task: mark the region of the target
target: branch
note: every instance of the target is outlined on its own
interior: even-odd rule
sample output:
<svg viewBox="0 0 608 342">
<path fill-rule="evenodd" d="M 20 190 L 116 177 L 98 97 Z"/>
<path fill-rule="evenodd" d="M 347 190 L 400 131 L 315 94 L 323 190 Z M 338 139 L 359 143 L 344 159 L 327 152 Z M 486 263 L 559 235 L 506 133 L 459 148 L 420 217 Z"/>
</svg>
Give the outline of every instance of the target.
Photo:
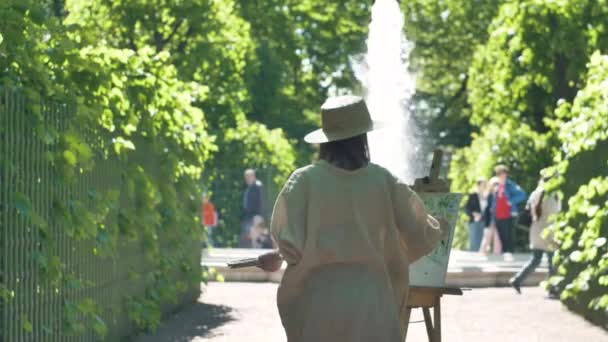
<svg viewBox="0 0 608 342">
<path fill-rule="evenodd" d="M 137 48 L 133 39 L 133 37 L 132 35 L 128 35 L 128 45 L 131 50 L 136 51 L 137 51 Z"/>
<path fill-rule="evenodd" d="M 183 53 L 189 38 L 193 33 L 192 25 L 191 27 L 190 25 L 184 35 L 184 39 L 178 44 L 177 51 L 179 53 Z"/>
<path fill-rule="evenodd" d="M 60 18 L 64 18 L 66 14 L 65 11 L 64 4 L 63 0 L 53 0 L 53 11 L 56 17 Z"/>
<path fill-rule="evenodd" d="M 154 36 L 155 43 L 157 52 L 158 52 L 162 51 L 165 47 L 172 39 L 175 35 L 185 20 L 181 19 L 177 21 L 176 21 L 172 28 L 171 32 L 169 34 L 166 38 L 163 38 L 161 34 L 157 31 L 155 31 Z"/>
<path fill-rule="evenodd" d="M 184 21 L 185 20 L 181 19 L 177 21 L 176 22 L 173 27 L 171 32 L 163 41 L 162 48 L 173 39 L 178 30 L 184 22 Z"/>
<path fill-rule="evenodd" d="M 445 116 L 448 110 L 454 102 L 466 92 L 467 86 L 468 75 L 466 75 L 463 80 L 462 79 L 461 85 L 457 92 L 447 100 L 445 105 L 443 107 L 438 114 L 437 118 L 441 118 Z"/>
</svg>

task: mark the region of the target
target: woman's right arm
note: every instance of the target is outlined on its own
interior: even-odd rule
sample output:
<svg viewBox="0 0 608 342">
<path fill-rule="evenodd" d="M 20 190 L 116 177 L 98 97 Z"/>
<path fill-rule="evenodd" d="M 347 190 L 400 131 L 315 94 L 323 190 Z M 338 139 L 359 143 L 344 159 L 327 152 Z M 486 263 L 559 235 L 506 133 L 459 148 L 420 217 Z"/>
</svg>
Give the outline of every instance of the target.
<svg viewBox="0 0 608 342">
<path fill-rule="evenodd" d="M 406 246 L 408 258 L 410 263 L 429 253 L 439 240 L 443 234 L 442 230 L 449 228 L 441 225 L 438 220 L 428 214 L 424 205 L 420 198 L 410 187 L 398 180 L 395 185 L 394 194 L 394 210 L 398 228 L 402 241 Z"/>
</svg>

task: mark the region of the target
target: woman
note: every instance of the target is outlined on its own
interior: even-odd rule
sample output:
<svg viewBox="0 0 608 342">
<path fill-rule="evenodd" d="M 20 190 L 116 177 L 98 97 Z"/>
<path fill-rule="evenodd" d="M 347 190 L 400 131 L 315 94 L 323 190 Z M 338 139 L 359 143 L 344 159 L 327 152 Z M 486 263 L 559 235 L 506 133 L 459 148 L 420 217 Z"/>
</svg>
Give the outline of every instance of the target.
<svg viewBox="0 0 608 342">
<path fill-rule="evenodd" d="M 493 249 L 493 255 L 501 255 L 502 251 L 502 244 L 493 219 L 490 208 L 492 207 L 493 195 L 499 182 L 497 177 L 492 177 L 488 183 L 487 189 L 485 191 L 485 196 L 487 203 L 486 208 L 483 212 L 484 214 L 483 220 L 485 227 L 482 241 L 479 250 L 481 254 L 486 254 L 491 246 Z"/>
<path fill-rule="evenodd" d="M 532 218 L 529 235 L 530 241 L 530 248 L 532 252 L 532 256 L 529 261 L 516 276 L 509 280 L 509 284 L 515 289 L 518 294 L 521 294 L 521 285 L 530 273 L 534 271 L 542 261 L 543 254 L 547 255 L 549 271 L 549 277 L 554 274 L 552 259 L 554 250 L 556 249 L 556 245 L 551 234 L 545 234 L 544 230 L 551 225 L 550 217 L 559 212 L 561 208 L 561 202 L 558 197 L 554 195 L 546 194 L 544 190 L 544 184 L 550 178 L 541 176 L 537 187 L 529 197 L 526 207 L 530 211 Z"/>
<path fill-rule="evenodd" d="M 441 230 L 448 226 L 427 215 L 422 202 L 415 192 L 383 168 L 370 162 L 366 133 L 378 127 L 371 119 L 364 101 L 360 97 L 343 96 L 328 99 L 321 109 L 323 128 L 309 134 L 304 140 L 310 143 L 320 143 L 320 160 L 314 164 L 295 171 L 286 183 L 275 204 L 271 226 L 273 237 L 278 242 L 279 252 L 260 256 L 261 268 L 270 271 L 278 270 L 283 259 L 288 263 L 277 294 L 278 309 L 289 342 L 327 341 L 370 342 L 375 341 L 392 342 L 403 341 L 404 314 L 408 295 L 408 265 L 429 252 L 442 235 Z"/>
<path fill-rule="evenodd" d="M 467 213 L 469 220 L 468 225 L 469 247 L 469 251 L 479 251 L 480 249 L 483 233 L 485 225 L 484 219 L 488 215 L 484 215 L 488 207 L 487 204 L 487 190 L 486 192 L 487 185 L 485 179 L 477 179 L 476 186 L 473 192 L 469 194 L 465 207 L 465 212 Z"/>
</svg>

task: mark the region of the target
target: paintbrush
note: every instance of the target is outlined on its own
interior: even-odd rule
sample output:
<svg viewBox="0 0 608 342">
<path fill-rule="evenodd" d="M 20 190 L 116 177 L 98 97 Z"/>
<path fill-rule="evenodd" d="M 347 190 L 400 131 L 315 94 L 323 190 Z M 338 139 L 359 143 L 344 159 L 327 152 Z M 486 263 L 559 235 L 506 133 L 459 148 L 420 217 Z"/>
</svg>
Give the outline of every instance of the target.
<svg viewBox="0 0 608 342">
<path fill-rule="evenodd" d="M 258 258 L 246 258 L 248 259 L 243 259 L 234 261 L 227 263 L 228 267 L 232 269 L 238 268 L 253 267 L 258 267 L 261 265 Z"/>
</svg>

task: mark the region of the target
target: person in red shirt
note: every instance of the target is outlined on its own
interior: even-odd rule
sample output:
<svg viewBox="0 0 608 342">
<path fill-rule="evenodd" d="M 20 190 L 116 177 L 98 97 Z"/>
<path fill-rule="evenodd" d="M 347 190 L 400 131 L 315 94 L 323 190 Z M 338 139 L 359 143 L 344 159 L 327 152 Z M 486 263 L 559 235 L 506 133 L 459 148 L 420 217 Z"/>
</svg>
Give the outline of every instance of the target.
<svg viewBox="0 0 608 342">
<path fill-rule="evenodd" d="M 508 200 L 505 190 L 505 182 L 499 183 L 498 188 L 496 192 L 497 197 L 496 198 L 496 205 L 495 218 L 502 220 L 511 218 L 511 205 Z"/>
<path fill-rule="evenodd" d="M 202 225 L 206 228 L 207 232 L 207 241 L 209 246 L 215 246 L 213 238 L 214 229 L 218 226 L 218 215 L 215 207 L 209 199 L 206 193 L 204 193 L 202 198 L 201 213 L 201 219 Z"/>
<path fill-rule="evenodd" d="M 513 236 L 514 224 L 514 219 L 518 214 L 518 204 L 526 200 L 527 196 L 520 186 L 508 178 L 509 168 L 503 165 L 498 165 L 495 169 L 496 176 L 500 181 L 495 191 L 492 212 L 505 255 L 510 257 L 514 250 L 514 240 Z"/>
</svg>

